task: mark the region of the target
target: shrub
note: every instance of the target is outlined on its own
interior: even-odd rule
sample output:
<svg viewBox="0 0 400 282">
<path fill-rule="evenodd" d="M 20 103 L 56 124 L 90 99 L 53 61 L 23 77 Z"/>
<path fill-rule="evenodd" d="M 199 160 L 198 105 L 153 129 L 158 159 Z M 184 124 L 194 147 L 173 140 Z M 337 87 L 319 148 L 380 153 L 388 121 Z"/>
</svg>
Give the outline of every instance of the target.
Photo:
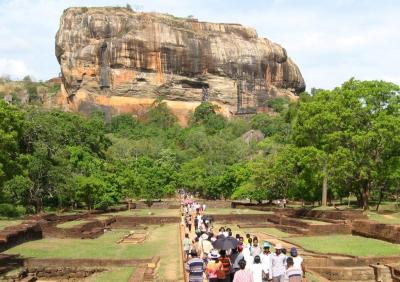
<svg viewBox="0 0 400 282">
<path fill-rule="evenodd" d="M 281 112 L 288 107 L 289 101 L 290 100 L 286 97 L 278 97 L 276 98 L 268 99 L 266 103 L 269 108 L 271 108 L 276 112 Z"/>
<path fill-rule="evenodd" d="M 129 11 L 133 11 L 133 10 L 130 4 L 126 4 L 126 9 Z"/>
<path fill-rule="evenodd" d="M 21 206 L 16 206 L 12 204 L 2 203 L 4 204 L 0 204 L 0 216 L 7 217 L 13 217 L 11 218 L 19 217 L 23 216 L 26 212 L 25 208 Z"/>
</svg>

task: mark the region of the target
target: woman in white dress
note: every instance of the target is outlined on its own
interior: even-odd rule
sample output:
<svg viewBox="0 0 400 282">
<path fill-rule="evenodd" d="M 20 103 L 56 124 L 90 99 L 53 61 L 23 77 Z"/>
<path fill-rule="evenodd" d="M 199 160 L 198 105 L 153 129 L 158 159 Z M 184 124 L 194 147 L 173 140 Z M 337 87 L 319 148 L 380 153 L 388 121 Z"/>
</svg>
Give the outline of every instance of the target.
<svg viewBox="0 0 400 282">
<path fill-rule="evenodd" d="M 260 255 L 259 257 L 258 255 L 254 257 L 254 261 L 252 265 L 250 267 L 251 273 L 252 271 L 253 278 L 253 282 L 262 282 L 262 277 L 263 267 L 261 262 Z"/>
</svg>

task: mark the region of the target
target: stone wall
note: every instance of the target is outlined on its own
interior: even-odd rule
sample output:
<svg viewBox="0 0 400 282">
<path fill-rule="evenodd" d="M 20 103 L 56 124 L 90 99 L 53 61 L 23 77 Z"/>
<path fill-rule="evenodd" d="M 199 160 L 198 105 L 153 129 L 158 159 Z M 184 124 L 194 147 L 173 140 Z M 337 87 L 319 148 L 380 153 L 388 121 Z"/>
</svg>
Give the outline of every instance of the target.
<svg viewBox="0 0 400 282">
<path fill-rule="evenodd" d="M 379 223 L 367 220 L 357 220 L 352 222 L 352 233 L 356 235 L 373 238 L 390 242 L 395 243 L 400 243 L 400 226 Z"/>
<path fill-rule="evenodd" d="M 89 238 L 92 239 L 97 237 L 103 234 L 103 230 L 112 223 L 116 221 L 114 217 L 110 217 L 110 218 L 102 220 L 94 219 L 72 227 L 68 228 L 60 228 L 56 226 L 60 223 L 58 222 L 47 223 L 43 223 L 43 231 L 44 237 L 69 238 L 78 238 L 85 239 Z"/>
<path fill-rule="evenodd" d="M 134 266 L 138 264 L 147 263 L 151 262 L 152 258 L 146 259 L 53 259 L 55 258 L 49 259 L 45 259 L 29 258 L 24 260 L 24 266 L 26 267 L 33 268 L 46 266 L 49 267 L 59 267 L 61 266 L 73 268 L 74 267 L 89 267 L 93 266 L 100 267 L 110 267 L 114 266 L 123 267 Z"/>
<path fill-rule="evenodd" d="M 147 208 L 156 209 L 176 209 L 180 208 L 180 203 L 177 201 L 153 201 L 150 203 L 149 203 L 142 201 L 136 201 L 135 204 L 137 209 L 149 209 Z"/>
<path fill-rule="evenodd" d="M 12 226 L 7 227 L 0 231 L 0 253 L 8 249 L 24 242 L 33 240 L 37 240 L 42 238 L 42 230 L 40 226 L 37 222 L 27 221 L 20 224 Z"/>
<path fill-rule="evenodd" d="M 176 223 L 180 223 L 180 217 L 160 217 L 156 216 L 142 217 L 132 217 L 116 216 L 116 221 L 111 224 L 112 229 L 113 228 L 125 228 L 136 227 L 137 225 L 144 224 L 150 224 L 150 225 L 154 224 L 158 225 L 161 224 Z"/>
<path fill-rule="evenodd" d="M 223 222 L 232 223 L 241 222 L 262 223 L 267 223 L 268 220 L 269 222 L 269 219 L 277 217 L 275 216 L 277 215 L 269 214 L 229 214 L 223 215 L 219 214 L 221 215 L 212 215 L 212 216 L 216 222 Z"/>
</svg>

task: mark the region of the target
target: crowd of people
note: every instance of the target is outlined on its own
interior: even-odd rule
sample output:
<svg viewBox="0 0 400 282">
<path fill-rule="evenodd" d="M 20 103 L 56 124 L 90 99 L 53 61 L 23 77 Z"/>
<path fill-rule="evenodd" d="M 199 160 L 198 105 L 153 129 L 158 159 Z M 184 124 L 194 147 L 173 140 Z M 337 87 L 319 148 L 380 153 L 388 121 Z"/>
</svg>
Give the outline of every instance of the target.
<svg viewBox="0 0 400 282">
<path fill-rule="evenodd" d="M 274 247 L 274 252 L 271 252 L 273 247 L 271 243 L 267 241 L 260 243 L 258 238 L 249 234 L 244 235 L 238 234 L 234 235 L 230 227 L 222 227 L 218 229 L 218 233 L 213 231 L 213 217 L 205 214 L 206 206 L 195 202 L 186 197 L 182 202 L 182 223 L 185 227 L 186 233 L 182 243 L 185 254 L 186 266 L 186 270 L 189 274 L 189 282 L 202 282 L 206 279 L 210 282 L 262 282 L 266 281 L 281 282 L 297 282 L 304 281 L 305 273 L 305 269 L 303 263 L 303 258 L 299 256 L 296 248 L 291 248 L 289 252 L 278 243 Z"/>
</svg>

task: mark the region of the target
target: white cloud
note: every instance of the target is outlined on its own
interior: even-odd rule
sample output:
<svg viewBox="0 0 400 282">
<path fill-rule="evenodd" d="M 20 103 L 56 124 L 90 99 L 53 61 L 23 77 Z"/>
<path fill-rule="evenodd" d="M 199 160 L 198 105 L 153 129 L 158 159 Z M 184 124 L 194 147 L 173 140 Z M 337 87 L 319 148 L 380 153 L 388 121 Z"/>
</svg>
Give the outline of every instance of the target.
<svg viewBox="0 0 400 282">
<path fill-rule="evenodd" d="M 24 61 L 12 59 L 0 58 L 0 75 L 9 75 L 14 79 L 20 79 L 24 77 L 26 75 L 32 75 Z"/>
</svg>

